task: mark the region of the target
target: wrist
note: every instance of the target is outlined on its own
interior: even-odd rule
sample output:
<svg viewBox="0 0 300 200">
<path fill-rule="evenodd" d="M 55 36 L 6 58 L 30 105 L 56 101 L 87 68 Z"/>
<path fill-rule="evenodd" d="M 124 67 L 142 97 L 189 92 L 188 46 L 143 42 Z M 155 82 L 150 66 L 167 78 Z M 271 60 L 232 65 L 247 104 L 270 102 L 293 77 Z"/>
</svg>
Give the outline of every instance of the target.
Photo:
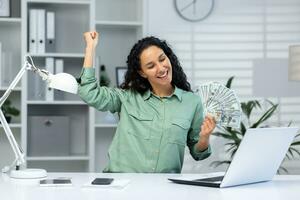
<svg viewBox="0 0 300 200">
<path fill-rule="evenodd" d="M 209 136 L 201 136 L 197 144 L 196 145 L 198 151 L 203 151 L 207 149 L 209 145 Z"/>
<path fill-rule="evenodd" d="M 87 45 L 85 49 L 86 52 L 90 52 L 93 53 L 95 49 L 96 48 L 92 45 Z"/>
<path fill-rule="evenodd" d="M 211 135 L 200 135 L 199 141 L 197 142 L 209 142 L 210 136 Z"/>
</svg>

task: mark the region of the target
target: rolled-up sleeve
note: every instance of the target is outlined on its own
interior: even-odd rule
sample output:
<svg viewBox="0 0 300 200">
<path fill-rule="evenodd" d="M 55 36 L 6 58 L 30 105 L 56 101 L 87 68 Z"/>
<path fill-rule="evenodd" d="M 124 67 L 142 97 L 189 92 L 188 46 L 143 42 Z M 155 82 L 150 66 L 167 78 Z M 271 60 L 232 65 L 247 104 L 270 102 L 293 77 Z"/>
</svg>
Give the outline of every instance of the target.
<svg viewBox="0 0 300 200">
<path fill-rule="evenodd" d="M 189 147 L 190 153 L 195 160 L 202 160 L 210 156 L 211 154 L 211 149 L 210 144 L 207 149 L 203 151 L 199 151 L 196 146 L 197 143 L 200 138 L 199 135 L 201 127 L 204 117 L 204 113 L 202 103 L 200 98 L 199 97 L 199 102 L 197 105 L 193 120 L 191 126 L 191 128 L 188 133 L 187 142 L 187 146 Z"/>
<path fill-rule="evenodd" d="M 118 112 L 120 112 L 121 106 L 122 98 L 124 98 L 124 91 L 118 88 L 110 88 L 102 86 L 100 86 L 96 78 L 95 77 L 95 69 L 93 68 L 83 68 L 81 72 L 80 76 L 78 80 L 79 87 L 78 88 L 78 93 L 81 99 L 89 105 L 95 108 L 100 111 L 109 111 L 113 113 Z"/>
</svg>

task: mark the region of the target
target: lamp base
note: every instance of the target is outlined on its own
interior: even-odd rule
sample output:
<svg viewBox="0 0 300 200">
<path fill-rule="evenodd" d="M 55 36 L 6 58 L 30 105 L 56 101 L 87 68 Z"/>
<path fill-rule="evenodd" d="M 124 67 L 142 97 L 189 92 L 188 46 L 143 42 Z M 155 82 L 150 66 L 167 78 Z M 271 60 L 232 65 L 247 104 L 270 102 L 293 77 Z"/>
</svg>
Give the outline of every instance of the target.
<svg viewBox="0 0 300 200">
<path fill-rule="evenodd" d="M 37 179 L 47 177 L 47 173 L 46 170 L 42 169 L 23 169 L 21 170 L 13 170 L 10 172 L 10 176 L 11 178 L 22 179 Z"/>
</svg>

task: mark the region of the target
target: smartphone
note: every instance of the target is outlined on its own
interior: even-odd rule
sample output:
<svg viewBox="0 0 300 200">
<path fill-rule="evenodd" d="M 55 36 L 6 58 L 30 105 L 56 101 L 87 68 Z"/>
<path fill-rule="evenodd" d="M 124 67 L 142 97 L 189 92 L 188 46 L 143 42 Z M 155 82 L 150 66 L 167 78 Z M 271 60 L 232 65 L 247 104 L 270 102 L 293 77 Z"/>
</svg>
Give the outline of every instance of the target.
<svg viewBox="0 0 300 200">
<path fill-rule="evenodd" d="M 95 178 L 92 182 L 91 184 L 94 185 L 107 185 L 111 184 L 114 179 L 112 178 Z"/>
</svg>

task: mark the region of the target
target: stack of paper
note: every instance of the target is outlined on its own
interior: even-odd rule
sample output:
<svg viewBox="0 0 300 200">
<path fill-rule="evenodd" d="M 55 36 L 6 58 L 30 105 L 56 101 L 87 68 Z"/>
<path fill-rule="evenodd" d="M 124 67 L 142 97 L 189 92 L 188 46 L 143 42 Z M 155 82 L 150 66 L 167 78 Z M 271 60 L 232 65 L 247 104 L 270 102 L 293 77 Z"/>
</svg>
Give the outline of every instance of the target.
<svg viewBox="0 0 300 200">
<path fill-rule="evenodd" d="M 204 109 L 205 115 L 209 114 L 215 117 L 217 125 L 236 128 L 239 128 L 241 119 L 242 112 L 239 100 L 234 91 L 217 82 L 211 82 L 199 86 L 195 92 L 201 97 Z"/>
</svg>

